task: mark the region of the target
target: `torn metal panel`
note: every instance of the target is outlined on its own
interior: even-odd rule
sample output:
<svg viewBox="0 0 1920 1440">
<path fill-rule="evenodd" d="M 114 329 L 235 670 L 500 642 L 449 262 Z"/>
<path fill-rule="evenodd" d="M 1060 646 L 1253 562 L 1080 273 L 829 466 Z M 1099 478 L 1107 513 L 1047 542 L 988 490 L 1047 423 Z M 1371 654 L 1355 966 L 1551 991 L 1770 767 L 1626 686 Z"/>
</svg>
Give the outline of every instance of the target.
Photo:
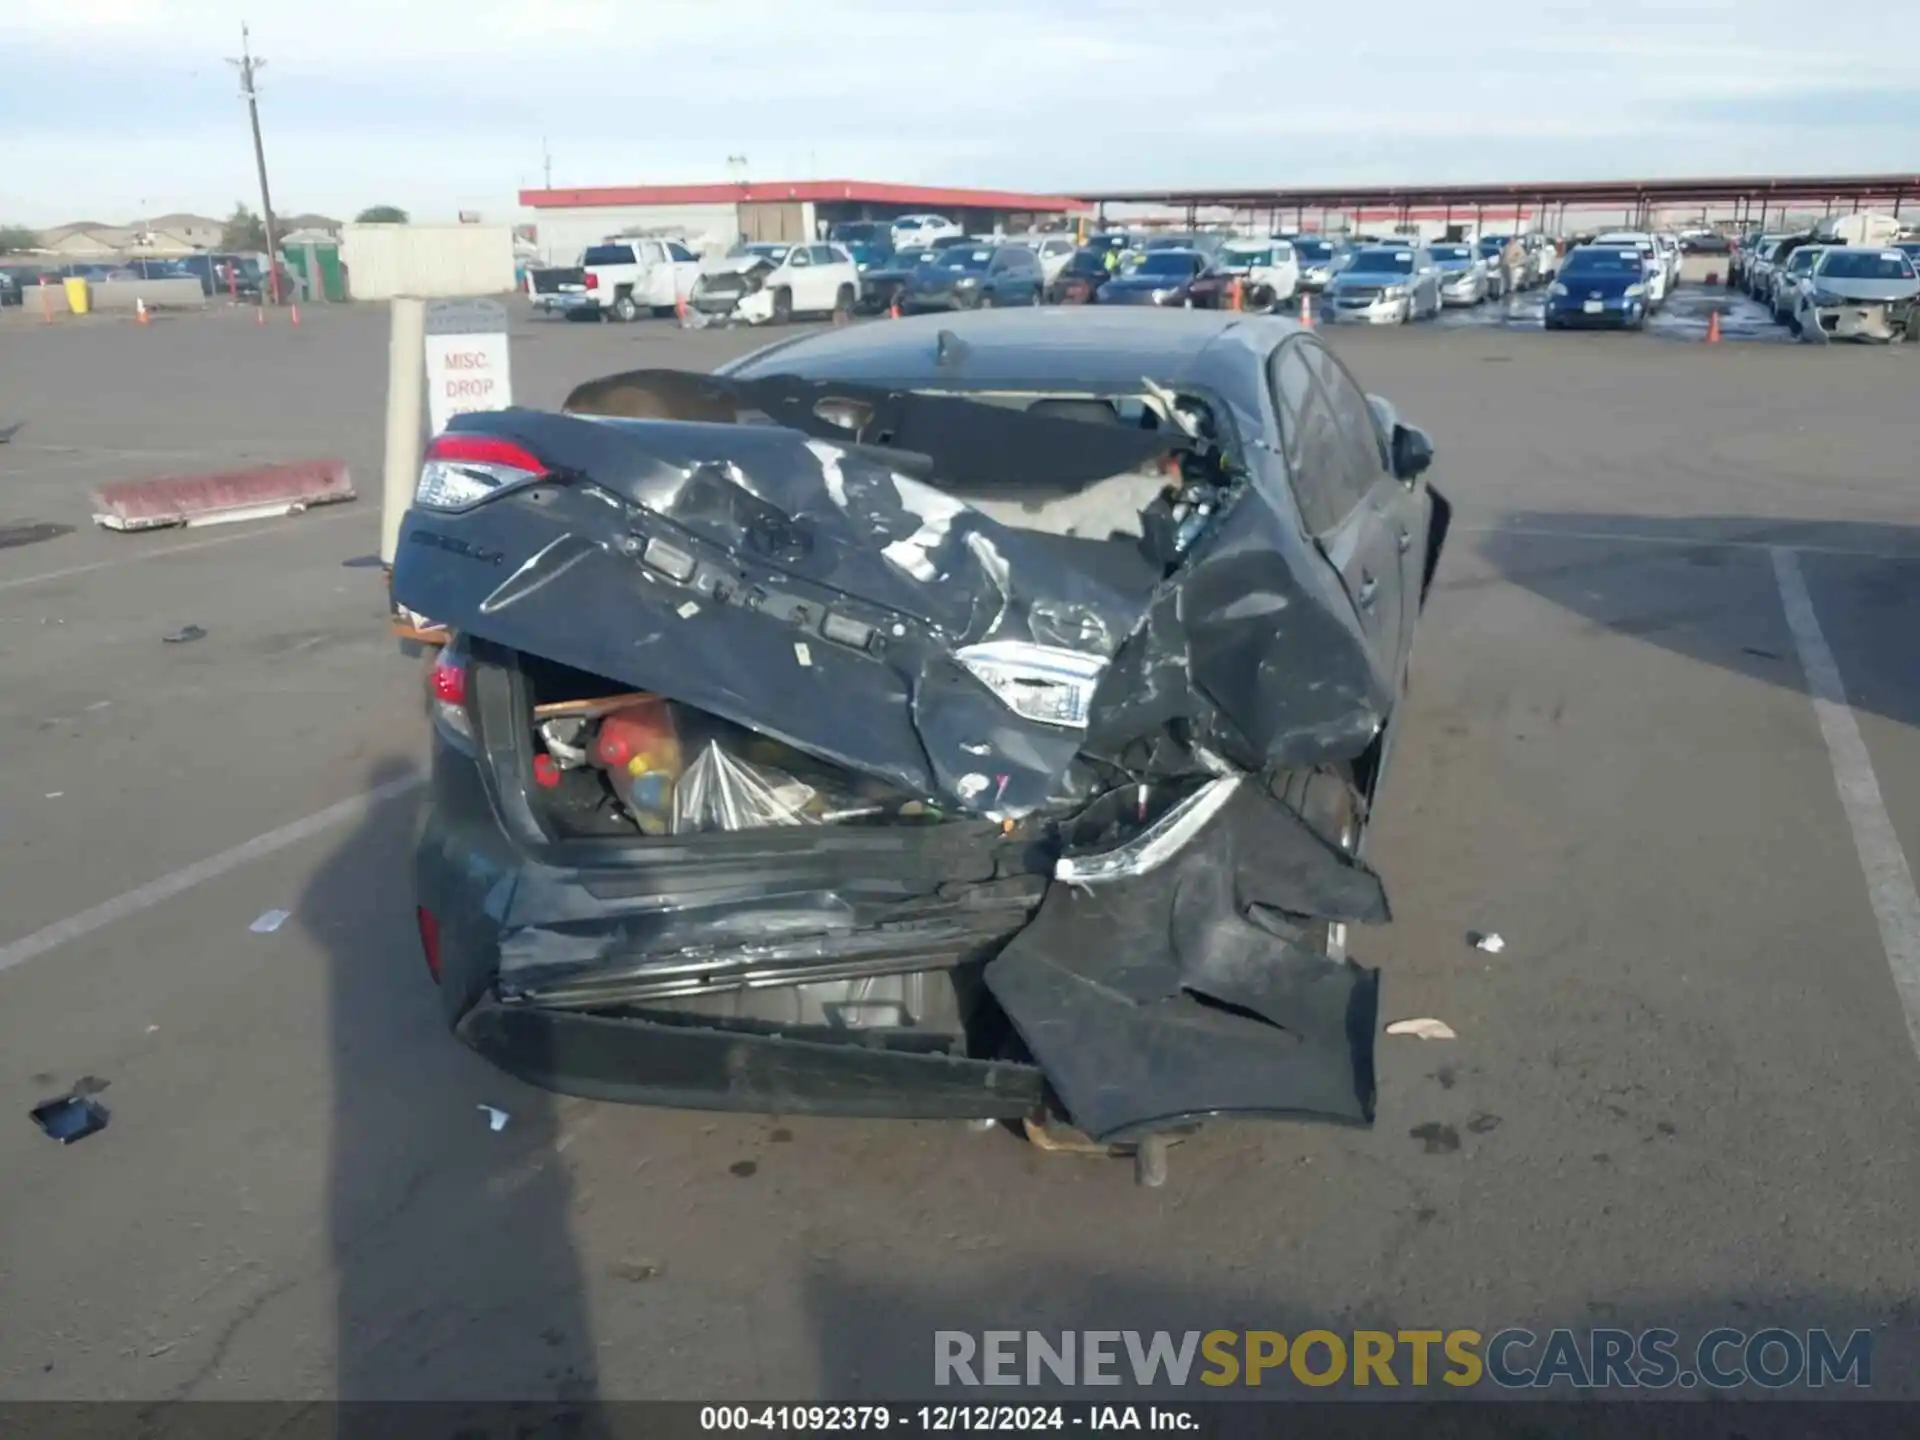
<svg viewBox="0 0 1920 1440">
<path fill-rule="evenodd" d="M 1377 875 L 1321 841 L 1297 816 L 1253 786 L 1236 785 L 1214 819 L 1176 857 L 1112 883 L 1064 883 L 1053 886 L 1033 922 L 986 968 L 986 982 L 1040 1065 L 1075 1126 L 1106 1143 L 1211 1113 L 1283 1115 L 1370 1124 L 1375 1096 L 1373 1037 L 1378 1006 L 1378 972 L 1310 952 L 1289 940 L 1282 912 L 1334 919 L 1382 920 L 1387 906 Z"/>
<path fill-rule="evenodd" d="M 554 470 L 549 479 L 459 512 L 410 511 L 394 572 L 396 598 L 478 637 L 676 698 L 838 763 L 975 812 L 1018 815 L 1046 804 L 1078 748 L 1084 713 L 1061 726 L 1056 708 L 1025 714 L 983 671 L 1021 644 L 1053 670 L 1078 664 L 1102 668 L 1112 648 L 1138 625 L 1160 574 L 1130 546 L 1011 528 L 852 447 L 834 447 L 782 427 L 598 421 L 503 411 L 485 427 L 529 447 Z M 616 496 L 623 508 L 612 510 L 593 495 Z M 1165 449 L 1132 441 L 1130 454 Z M 1043 662 L 1034 683 L 1054 685 Z"/>
</svg>

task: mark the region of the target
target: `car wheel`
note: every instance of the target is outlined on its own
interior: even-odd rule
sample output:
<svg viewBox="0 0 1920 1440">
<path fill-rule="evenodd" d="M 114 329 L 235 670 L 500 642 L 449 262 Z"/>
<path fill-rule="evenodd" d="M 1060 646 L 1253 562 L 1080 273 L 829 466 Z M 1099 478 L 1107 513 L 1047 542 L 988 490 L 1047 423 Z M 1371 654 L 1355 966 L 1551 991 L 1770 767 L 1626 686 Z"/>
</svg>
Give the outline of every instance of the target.
<svg viewBox="0 0 1920 1440">
<path fill-rule="evenodd" d="M 1030 307 L 1037 307 L 1041 306 L 1043 302 L 1041 288 L 1035 287 L 1031 294 L 1029 302 Z"/>
<path fill-rule="evenodd" d="M 771 323 L 783 325 L 791 323 L 793 314 L 792 294 L 789 289 L 782 287 L 774 292 L 772 299 L 772 308 Z"/>
<path fill-rule="evenodd" d="M 855 311 L 855 294 L 852 286 L 843 285 L 838 290 L 832 316 L 833 323 L 837 325 L 849 324 L 853 320 Z"/>
<path fill-rule="evenodd" d="M 623 323 L 630 323 L 637 319 L 639 314 L 639 307 L 630 294 L 624 294 L 617 297 L 612 308 L 612 316 Z"/>
<path fill-rule="evenodd" d="M 995 308 L 996 302 L 993 295 L 990 291 L 982 290 L 976 299 L 976 309 L 990 309 Z"/>
</svg>

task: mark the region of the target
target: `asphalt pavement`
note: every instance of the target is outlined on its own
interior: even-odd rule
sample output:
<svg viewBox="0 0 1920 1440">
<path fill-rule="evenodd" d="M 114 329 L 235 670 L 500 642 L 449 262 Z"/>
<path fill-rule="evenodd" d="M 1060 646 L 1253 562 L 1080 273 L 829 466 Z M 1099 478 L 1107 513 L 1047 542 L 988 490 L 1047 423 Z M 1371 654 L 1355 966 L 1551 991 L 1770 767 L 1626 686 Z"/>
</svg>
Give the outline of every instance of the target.
<svg viewBox="0 0 1920 1440">
<path fill-rule="evenodd" d="M 316 310 L 260 328 L 249 313 L 1 328 L 0 479 L 0 1099 L 1 1398 L 268 1399 L 910 1396 L 930 1391 L 934 1329 L 1233 1328 L 1870 1327 L 1876 1394 L 1913 1394 L 1920 1231 L 1920 1065 L 1898 983 L 1920 960 L 1907 855 L 1920 854 L 1920 541 L 1913 490 L 1911 351 L 1669 343 L 1655 336 L 1545 335 L 1495 323 L 1327 333 L 1363 381 L 1432 431 L 1458 524 L 1420 635 L 1408 721 L 1372 844 L 1397 920 L 1352 936 L 1353 954 L 1384 969 L 1384 1018 L 1441 1017 L 1457 1040 L 1381 1039 L 1379 1122 L 1368 1131 L 1226 1124 L 1176 1146 L 1164 1189 L 1138 1189 L 1126 1163 L 1040 1154 L 1009 1135 L 953 1125 L 715 1116 L 557 1100 L 497 1074 L 444 1034 L 415 938 L 407 866 L 426 745 L 419 660 L 402 658 L 385 630 L 376 548 L 386 333 L 378 310 Z M 103 479 L 334 455 L 352 464 L 362 501 L 278 522 L 130 537 L 91 529 L 84 490 Z M 579 380 L 638 365 L 710 366 L 764 334 L 556 323 L 518 317 L 511 357 L 518 400 L 553 405 Z M 61 1147 L 28 1121 L 33 1104 L 84 1082 L 111 1114 L 105 1131 Z"/>
</svg>

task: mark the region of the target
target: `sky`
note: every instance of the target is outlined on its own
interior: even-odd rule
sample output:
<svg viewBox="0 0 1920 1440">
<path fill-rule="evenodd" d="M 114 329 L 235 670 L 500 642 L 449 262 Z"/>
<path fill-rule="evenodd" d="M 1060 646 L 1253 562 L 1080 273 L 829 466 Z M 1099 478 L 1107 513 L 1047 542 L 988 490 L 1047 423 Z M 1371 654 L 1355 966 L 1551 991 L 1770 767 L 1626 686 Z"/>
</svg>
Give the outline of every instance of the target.
<svg viewBox="0 0 1920 1440">
<path fill-rule="evenodd" d="M 1150 0 L 419 0 L 0 0 L 0 223 L 124 222 L 180 210 L 220 216 L 260 196 L 234 67 L 244 17 L 264 58 L 259 100 L 276 210 L 346 216 L 375 203 L 399 204 L 421 220 L 516 217 L 518 189 L 541 185 L 545 153 L 561 187 L 724 180 L 736 154 L 752 179 L 841 178 L 1047 191 L 1609 178 L 1716 174 L 1920 172 L 1920 44 L 1882 0 L 1658 0 L 1657 4 L 1521 0 L 1503 5 L 1367 0 L 1345 5 L 1179 4 Z"/>
</svg>

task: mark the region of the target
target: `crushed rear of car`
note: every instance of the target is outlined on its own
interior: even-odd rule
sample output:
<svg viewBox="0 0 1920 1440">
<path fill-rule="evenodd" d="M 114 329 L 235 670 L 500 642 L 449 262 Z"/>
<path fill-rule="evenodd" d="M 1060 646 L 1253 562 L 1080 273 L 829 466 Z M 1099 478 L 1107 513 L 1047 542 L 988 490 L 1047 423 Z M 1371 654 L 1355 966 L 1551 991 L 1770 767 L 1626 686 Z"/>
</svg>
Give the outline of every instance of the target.
<svg viewBox="0 0 1920 1440">
<path fill-rule="evenodd" d="M 395 599 L 458 634 L 433 671 L 433 799 L 417 855 L 421 934 L 457 1034 L 499 1065 L 553 1090 L 607 1099 L 787 1113 L 1017 1119 L 1053 1112 L 1101 1143 L 1131 1140 L 1217 1113 L 1371 1122 L 1379 974 L 1344 957 L 1345 926 L 1389 919 L 1384 889 L 1353 843 L 1386 757 L 1403 679 L 1371 658 L 1250 428 L 1247 397 L 1144 375 L 1128 397 L 1085 393 L 1067 362 L 1057 383 L 971 397 L 927 383 L 782 375 L 773 354 L 747 377 L 640 371 L 619 379 L 670 419 L 630 420 L 517 410 L 459 417 L 433 445 L 393 570 Z M 1429 580 L 1447 525 L 1437 494 L 1432 529 L 1417 538 Z M 945 355 L 966 345 L 950 331 L 902 321 Z"/>
</svg>

